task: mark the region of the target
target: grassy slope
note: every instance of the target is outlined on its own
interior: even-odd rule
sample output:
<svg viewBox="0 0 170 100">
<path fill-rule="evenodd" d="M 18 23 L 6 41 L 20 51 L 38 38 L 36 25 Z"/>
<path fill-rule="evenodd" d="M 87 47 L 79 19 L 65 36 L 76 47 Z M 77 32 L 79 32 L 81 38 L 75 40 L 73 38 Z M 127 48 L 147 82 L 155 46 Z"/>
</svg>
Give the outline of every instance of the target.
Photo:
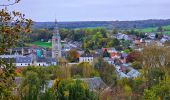
<svg viewBox="0 0 170 100">
<path fill-rule="evenodd" d="M 148 28 L 140 29 L 136 29 L 136 31 L 145 32 L 156 32 L 157 28 L 158 27 L 154 27 L 152 28 Z M 165 31 L 164 32 L 165 34 L 169 34 L 170 36 L 170 25 L 166 26 L 163 26 L 163 28 Z"/>
</svg>

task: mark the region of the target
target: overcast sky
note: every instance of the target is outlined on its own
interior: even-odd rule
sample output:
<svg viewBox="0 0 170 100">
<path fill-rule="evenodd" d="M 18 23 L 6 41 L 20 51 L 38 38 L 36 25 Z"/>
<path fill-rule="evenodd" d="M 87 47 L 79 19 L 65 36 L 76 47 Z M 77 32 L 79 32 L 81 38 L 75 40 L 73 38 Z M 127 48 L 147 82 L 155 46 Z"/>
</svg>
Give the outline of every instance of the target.
<svg viewBox="0 0 170 100">
<path fill-rule="evenodd" d="M 124 20 L 133 20 L 154 19 L 169 19 L 170 17 L 170 0 L 20 0 L 22 1 L 18 4 L 10 7 L 10 9 L 15 9 L 20 11 L 23 13 L 25 13 L 27 18 L 31 18 L 35 21 L 42 21 L 40 22 L 49 21 L 54 21 L 55 18 L 60 21 L 103 21 Z"/>
</svg>

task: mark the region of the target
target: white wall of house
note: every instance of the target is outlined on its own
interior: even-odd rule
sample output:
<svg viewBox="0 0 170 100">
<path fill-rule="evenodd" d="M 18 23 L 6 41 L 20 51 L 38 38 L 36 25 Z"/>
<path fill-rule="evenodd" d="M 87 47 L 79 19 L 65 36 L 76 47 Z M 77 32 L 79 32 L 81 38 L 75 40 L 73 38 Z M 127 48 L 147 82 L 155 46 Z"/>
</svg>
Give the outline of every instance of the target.
<svg viewBox="0 0 170 100">
<path fill-rule="evenodd" d="M 80 57 L 79 60 L 80 64 L 82 62 L 87 62 L 92 63 L 94 58 L 92 57 Z"/>
<path fill-rule="evenodd" d="M 45 62 L 37 62 L 36 61 L 35 66 L 50 66 Z"/>
<path fill-rule="evenodd" d="M 33 64 L 31 63 L 16 63 L 16 67 L 24 67 L 31 66 Z"/>
</svg>

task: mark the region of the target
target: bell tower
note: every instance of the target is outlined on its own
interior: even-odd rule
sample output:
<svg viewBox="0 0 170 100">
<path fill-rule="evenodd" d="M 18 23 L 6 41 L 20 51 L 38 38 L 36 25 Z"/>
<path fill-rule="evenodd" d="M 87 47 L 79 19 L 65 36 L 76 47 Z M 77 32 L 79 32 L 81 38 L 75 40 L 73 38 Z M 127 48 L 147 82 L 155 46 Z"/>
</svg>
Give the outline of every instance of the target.
<svg viewBox="0 0 170 100">
<path fill-rule="evenodd" d="M 54 59 L 59 58 L 61 57 L 61 38 L 59 32 L 58 24 L 56 20 L 55 21 L 55 25 L 52 38 L 52 58 L 56 58 Z"/>
</svg>

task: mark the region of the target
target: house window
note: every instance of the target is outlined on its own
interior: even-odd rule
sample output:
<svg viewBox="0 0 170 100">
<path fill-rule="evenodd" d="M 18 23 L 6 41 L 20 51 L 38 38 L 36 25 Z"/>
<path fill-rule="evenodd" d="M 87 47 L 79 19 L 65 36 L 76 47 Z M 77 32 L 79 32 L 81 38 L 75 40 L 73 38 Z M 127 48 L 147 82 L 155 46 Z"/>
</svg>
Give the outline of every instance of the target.
<svg viewBox="0 0 170 100">
<path fill-rule="evenodd" d="M 39 65 L 40 67 L 40 64 Z"/>
<path fill-rule="evenodd" d="M 30 64 L 27 65 L 30 66 Z"/>
<path fill-rule="evenodd" d="M 21 65 L 22 65 L 22 64 L 21 63 Z"/>
</svg>

